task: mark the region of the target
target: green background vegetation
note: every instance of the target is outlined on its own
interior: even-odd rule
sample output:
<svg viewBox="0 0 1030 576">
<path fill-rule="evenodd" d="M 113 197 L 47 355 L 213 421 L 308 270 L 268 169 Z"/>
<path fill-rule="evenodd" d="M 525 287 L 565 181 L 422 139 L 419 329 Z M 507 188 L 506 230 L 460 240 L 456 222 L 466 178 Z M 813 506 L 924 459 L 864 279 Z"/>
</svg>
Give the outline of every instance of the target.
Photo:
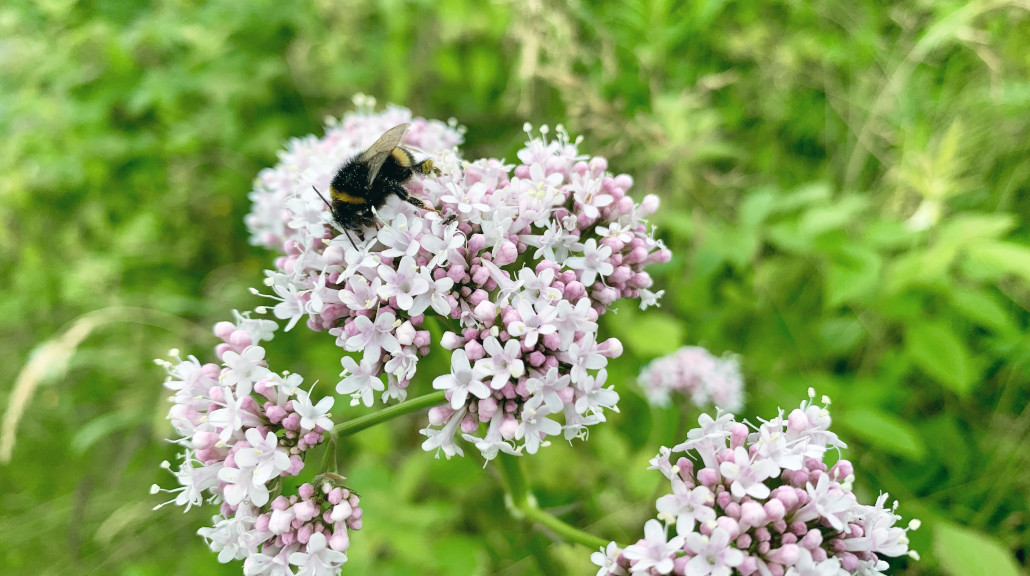
<svg viewBox="0 0 1030 576">
<path fill-rule="evenodd" d="M 636 177 L 635 195 L 654 191 L 665 203 L 654 219 L 675 258 L 652 272 L 667 292 L 663 308 L 643 313 L 628 303 L 602 329 L 625 340 L 627 353 L 611 367 L 623 411 L 576 446 L 557 443 L 526 462 L 540 503 L 576 526 L 627 544 L 640 536 L 663 480 L 645 466 L 660 444 L 675 443 L 698 414 L 692 406 L 649 412 L 632 380 L 643 364 L 686 343 L 742 354 L 750 419 L 797 405 L 810 385 L 833 398 L 835 425 L 858 472 L 856 490 L 869 502 L 883 489 L 902 502 L 901 513 L 924 521 L 911 538 L 923 561 L 896 560 L 895 574 L 1017 574 L 1029 551 L 1030 288 L 1030 21 L 1027 2 L 861 1 L 730 3 L 713 0 L 587 3 L 444 1 L 247 2 L 7 0 L 0 9 L 0 361 L 5 368 L 0 407 L 21 417 L 15 434 L 3 431 L 11 459 L 0 466 L 0 574 L 239 575 L 240 564 L 220 565 L 195 534 L 214 510 L 149 509 L 161 499 L 147 494 L 151 482 L 172 483 L 157 463 L 170 458 L 163 372 L 149 361 L 174 347 L 210 360 L 212 323 L 259 304 L 246 288 L 258 285 L 272 255 L 247 245 L 243 223 L 251 181 L 290 137 L 321 132 L 322 117 L 349 111 L 351 95 L 363 91 L 431 118 L 455 117 L 468 128 L 465 156 L 515 156 L 524 122 L 561 124 L 586 137 L 583 150 L 609 157 L 611 169 Z M 408 417 L 345 440 L 341 459 L 366 508 L 366 528 L 355 537 L 345 574 L 591 574 L 587 549 L 560 543 L 507 515 L 497 472 L 476 457 L 438 461 L 418 450 L 418 417 Z M 336 382 L 340 359 L 331 337 L 298 329 L 273 343 L 272 362 L 326 383 Z M 446 361 L 430 358 L 414 386 L 423 392 Z"/>
</svg>

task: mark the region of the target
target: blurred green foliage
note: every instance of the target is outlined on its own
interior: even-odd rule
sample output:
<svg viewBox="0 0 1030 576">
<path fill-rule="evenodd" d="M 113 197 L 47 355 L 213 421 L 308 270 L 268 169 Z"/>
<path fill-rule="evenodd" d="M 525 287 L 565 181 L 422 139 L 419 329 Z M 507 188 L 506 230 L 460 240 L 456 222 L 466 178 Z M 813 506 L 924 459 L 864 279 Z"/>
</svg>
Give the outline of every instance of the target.
<svg viewBox="0 0 1030 576">
<path fill-rule="evenodd" d="M 0 465 L 0 574 L 239 574 L 239 564 L 219 565 L 195 533 L 208 512 L 151 511 L 150 483 L 172 483 L 157 463 L 175 452 L 165 441 L 163 374 L 148 361 L 174 346 L 205 356 L 212 322 L 257 304 L 245 289 L 258 283 L 271 255 L 247 246 L 243 222 L 251 180 L 289 137 L 319 132 L 322 116 L 347 111 L 350 96 L 363 91 L 433 118 L 456 117 L 469 128 L 466 157 L 514 155 L 524 122 L 559 123 L 586 137 L 584 150 L 609 157 L 611 169 L 636 177 L 635 194 L 658 193 L 665 204 L 654 220 L 675 257 L 653 273 L 667 292 L 662 310 L 643 313 L 626 304 L 605 328 L 626 342 L 627 353 L 609 368 L 624 398 L 621 413 L 584 443 L 552 446 L 527 462 L 538 499 L 570 523 L 624 543 L 638 538 L 662 482 L 645 465 L 660 445 L 675 442 L 698 414 L 689 406 L 651 413 L 634 387 L 633 377 L 646 361 L 688 342 L 742 354 L 752 419 L 801 401 L 809 385 L 834 398 L 836 423 L 858 472 L 856 488 L 869 501 L 882 489 L 902 501 L 902 515 L 924 519 L 924 528 L 911 535 L 922 562 L 897 560 L 894 574 L 1014 574 L 1030 553 L 1030 454 L 1023 439 L 1030 433 L 1030 153 L 1030 20 L 1025 2 L 804 2 L 728 3 L 717 0 L 598 2 L 355 1 L 273 2 L 10 0 L 0 7 L 0 357 L 10 383 L 0 393 L 8 412 L 21 412 L 10 462 Z M 344 464 L 366 507 L 365 529 L 355 536 L 347 574 L 493 574 L 590 573 L 587 550 L 558 542 L 508 516 L 496 472 L 473 458 L 439 462 L 418 450 L 417 417 L 361 433 L 343 443 Z M 340 365 L 330 338 L 296 329 L 273 346 L 273 361 L 322 382 L 334 382 Z M 445 363 L 423 363 L 421 389 Z"/>
</svg>

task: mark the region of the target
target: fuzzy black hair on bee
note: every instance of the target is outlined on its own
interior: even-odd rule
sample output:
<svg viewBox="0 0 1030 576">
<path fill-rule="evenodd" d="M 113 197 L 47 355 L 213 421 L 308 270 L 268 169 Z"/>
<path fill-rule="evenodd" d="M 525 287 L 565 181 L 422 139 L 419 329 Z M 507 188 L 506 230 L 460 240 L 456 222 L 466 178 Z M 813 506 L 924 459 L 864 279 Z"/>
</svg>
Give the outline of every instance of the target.
<svg viewBox="0 0 1030 576">
<path fill-rule="evenodd" d="M 435 168 L 432 159 L 427 159 L 417 162 L 411 151 L 399 144 L 410 124 L 404 123 L 389 129 L 370 147 L 345 163 L 340 167 L 330 184 L 330 202 L 316 188 L 315 190 L 330 209 L 334 226 L 346 233 L 353 247 L 355 243 L 349 232 L 360 233 L 366 227 L 377 226 L 376 211 L 383 206 L 392 194 L 421 209 L 439 213 L 436 209 L 427 205 L 420 199 L 410 194 L 404 185 L 415 173 L 440 175 L 439 169 Z"/>
</svg>

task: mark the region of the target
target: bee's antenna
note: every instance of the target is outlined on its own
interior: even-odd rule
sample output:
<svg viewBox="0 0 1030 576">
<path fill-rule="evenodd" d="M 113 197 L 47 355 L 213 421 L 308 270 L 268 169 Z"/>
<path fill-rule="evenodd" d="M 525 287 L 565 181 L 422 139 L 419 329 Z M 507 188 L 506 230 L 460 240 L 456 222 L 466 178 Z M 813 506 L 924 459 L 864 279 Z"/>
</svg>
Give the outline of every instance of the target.
<svg viewBox="0 0 1030 576">
<path fill-rule="evenodd" d="M 320 193 L 314 185 L 311 186 L 314 190 L 319 196 L 330 210 L 331 212 L 332 208 L 332 207 L 328 200 Z"/>
<path fill-rule="evenodd" d="M 351 235 L 349 230 L 345 227 L 341 227 L 333 223 L 333 226 L 339 230 L 343 231 L 346 236 L 354 249 L 357 250 L 356 245 Z M 332 206 L 328 200 L 319 192 L 313 184 L 312 187 L 329 209 L 332 214 Z"/>
<path fill-rule="evenodd" d="M 349 230 L 345 228 L 344 231 L 353 248 L 357 250 L 356 244 L 355 243 L 351 235 Z"/>
</svg>

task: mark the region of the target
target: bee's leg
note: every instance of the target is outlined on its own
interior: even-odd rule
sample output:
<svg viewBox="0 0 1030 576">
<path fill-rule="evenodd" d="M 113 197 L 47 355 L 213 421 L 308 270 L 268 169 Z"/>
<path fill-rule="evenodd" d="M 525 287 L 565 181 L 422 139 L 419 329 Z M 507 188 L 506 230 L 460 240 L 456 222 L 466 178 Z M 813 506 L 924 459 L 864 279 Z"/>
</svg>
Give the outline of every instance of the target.
<svg viewBox="0 0 1030 576">
<path fill-rule="evenodd" d="M 417 197 L 410 194 L 407 189 L 400 185 L 398 185 L 393 188 L 394 193 L 406 202 L 415 206 L 420 209 L 436 213 L 442 217 L 443 216 L 438 209 L 425 203 L 424 201 Z M 444 220 L 444 225 L 449 224 L 456 219 L 456 215 L 449 215 Z"/>
<path fill-rule="evenodd" d="M 377 212 L 374 207 L 370 207 L 370 212 L 366 216 L 363 225 L 367 226 L 371 226 L 375 228 L 377 232 L 381 229 L 384 224 L 382 220 L 378 216 Z"/>
<path fill-rule="evenodd" d="M 425 159 L 419 163 L 413 164 L 412 169 L 416 172 L 426 175 L 442 176 L 442 172 L 437 168 L 436 168 L 432 159 Z"/>
</svg>

